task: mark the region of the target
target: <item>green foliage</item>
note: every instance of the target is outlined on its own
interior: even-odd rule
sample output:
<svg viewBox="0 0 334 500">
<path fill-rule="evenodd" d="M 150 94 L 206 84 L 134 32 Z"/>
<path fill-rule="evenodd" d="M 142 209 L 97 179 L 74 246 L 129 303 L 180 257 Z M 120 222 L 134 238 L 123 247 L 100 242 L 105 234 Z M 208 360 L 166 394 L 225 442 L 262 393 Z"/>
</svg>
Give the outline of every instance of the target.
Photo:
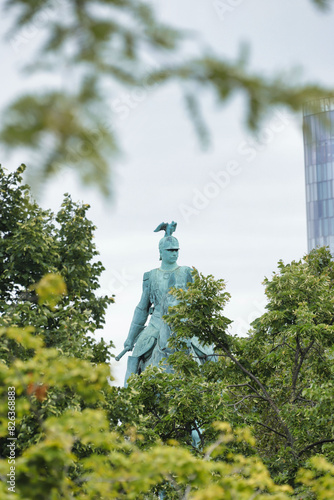
<svg viewBox="0 0 334 500">
<path fill-rule="evenodd" d="M 255 321 L 249 338 L 231 337 L 227 330 L 230 321 L 222 313 L 229 296 L 222 281 L 193 272 L 194 280 L 187 290 L 171 290 L 177 302 L 166 319 L 174 331 L 171 343 L 176 351 L 168 358 L 169 366 L 147 368 L 141 376 L 131 376 L 127 388 L 110 387 L 109 346 L 104 341 L 96 342 L 89 335 L 102 325 L 105 308 L 114 299 L 95 295 L 102 266 L 96 259 L 96 249 L 92 242 L 94 227 L 85 216 L 88 206 L 74 204 L 68 195 L 57 215 L 42 210 L 31 198 L 27 186 L 21 185 L 23 167 L 8 176 L 1 170 L 1 198 L 9 209 L 1 213 L 0 338 L 0 496 L 42 500 L 46 498 L 121 499 L 155 499 L 164 492 L 166 499 L 200 500 L 234 498 L 247 500 L 251 498 L 284 500 L 288 498 L 330 499 L 334 488 L 333 387 L 334 264 L 327 249 L 313 251 L 301 261 L 289 264 L 279 263 L 278 272 L 265 281 L 268 311 Z M 216 346 L 215 359 L 200 365 L 188 353 L 188 343 L 194 337 Z M 15 490 L 9 490 L 8 473 L 15 471 Z"/>
<path fill-rule="evenodd" d="M 321 9 L 325 10 L 331 7 L 332 0 L 313 0 L 314 4 L 316 5 Z"/>
<path fill-rule="evenodd" d="M 294 111 L 299 110 L 305 101 L 317 97 L 328 97 L 333 92 L 316 85 L 303 85 L 295 81 L 293 75 L 279 75 L 269 78 L 249 72 L 243 52 L 237 60 L 230 62 L 212 54 L 198 52 L 200 57 L 184 60 L 181 64 L 165 63 L 158 67 L 148 67 L 142 54 L 150 53 L 154 59 L 161 60 L 160 54 L 175 56 L 183 53 L 183 42 L 190 36 L 160 22 L 150 4 L 131 0 L 122 1 L 116 0 L 57 0 L 50 2 L 19 0 L 6 0 L 4 10 L 6 16 L 10 10 L 15 18 L 9 38 L 14 51 L 18 51 L 31 40 L 24 34 L 26 30 L 41 41 L 38 51 L 26 69 L 37 72 L 49 72 L 53 77 L 60 60 L 62 64 L 61 71 L 75 83 L 70 90 L 51 89 L 39 94 L 24 94 L 4 109 L 0 134 L 0 141 L 10 149 L 24 148 L 39 152 L 37 165 L 32 163 L 34 172 L 32 176 L 36 182 L 66 167 L 73 167 L 84 182 L 94 184 L 105 194 L 110 194 L 110 166 L 117 158 L 119 150 L 115 127 L 116 117 L 110 118 L 108 102 L 111 94 L 117 98 L 125 89 L 148 88 L 171 81 L 178 81 L 184 93 L 186 105 L 202 143 L 207 142 L 207 132 L 201 116 L 198 94 L 189 92 L 189 82 L 195 83 L 197 89 L 207 90 L 215 95 L 219 105 L 235 94 L 243 94 L 247 106 L 245 122 L 250 129 L 255 130 L 271 108 L 278 105 L 286 106 Z M 321 9 L 329 5 L 329 0 L 311 0 Z"/>
<path fill-rule="evenodd" d="M 176 333 L 170 342 L 171 346 L 180 347 L 185 340 L 195 336 L 205 345 L 211 345 L 213 342 L 217 347 L 228 344 L 228 337 L 226 333 L 227 328 L 231 321 L 222 315 L 222 311 L 230 296 L 227 292 L 222 292 L 225 288 L 225 284 L 223 280 L 219 280 L 215 281 L 212 275 L 205 277 L 194 269 L 193 274 L 193 283 L 189 283 L 187 290 L 177 289 L 172 289 L 171 293 L 178 302 L 178 305 L 169 309 L 169 314 L 164 318 L 167 323 Z"/>
<path fill-rule="evenodd" d="M 1 366 L 8 385 L 15 385 L 17 392 L 19 409 L 21 403 L 25 411 L 20 425 L 18 447 L 20 452 L 39 441 L 43 433 L 42 423 L 48 415 L 59 415 L 69 407 L 82 408 L 98 399 L 94 385 L 94 377 L 90 375 L 92 365 L 109 361 L 112 343 L 96 342 L 88 335 L 103 325 L 105 308 L 113 301 L 112 297 L 97 297 L 95 293 L 103 266 L 96 258 L 97 252 L 92 241 L 94 227 L 85 215 L 89 206 L 75 204 L 68 195 L 56 217 L 49 211 L 41 209 L 31 198 L 28 186 L 22 184 L 23 164 L 15 173 L 7 175 L 2 168 L 0 174 L 1 203 L 7 208 L 0 215 L 0 317 L 1 335 L 0 354 Z M 35 398 L 38 410 L 27 412 L 26 400 L 27 395 Z M 71 384 L 76 383 L 79 376 L 81 380 L 84 394 L 78 385 L 73 388 Z M 0 445 L 2 452 L 6 451 L 6 443 L 2 438 Z M 59 378 L 56 388 L 53 383 L 56 372 Z M 104 366 L 104 377 L 110 371 Z M 77 367 L 82 359 L 81 372 Z"/>
<path fill-rule="evenodd" d="M 255 448 L 235 446 L 234 451 L 250 456 L 260 454 L 275 481 L 294 486 L 296 493 L 304 489 L 296 483 L 297 470 L 307 464 L 312 454 L 317 453 L 330 461 L 334 461 L 333 395 L 333 348 L 334 296 L 333 279 L 334 265 L 327 248 L 313 251 L 301 261 L 285 265 L 280 261 L 277 273 L 265 280 L 266 292 L 268 299 L 267 312 L 255 321 L 249 338 L 231 337 L 226 330 L 230 321 L 221 312 L 229 296 L 224 290 L 224 281 L 194 273 L 194 283 L 186 290 L 174 290 L 170 292 L 178 299 L 178 304 L 170 309 L 169 314 L 165 319 L 175 331 L 170 344 L 179 349 L 168 358 L 174 369 L 174 374 L 156 370 L 147 370 L 140 378 L 134 377 L 130 385 L 129 401 L 134 401 L 147 417 L 145 421 L 137 421 L 142 433 L 149 440 L 155 432 L 165 440 L 177 439 L 191 448 L 190 431 L 198 429 L 202 446 L 209 446 L 217 437 L 210 426 L 214 420 L 226 420 L 235 425 L 248 425 L 252 427 L 257 443 Z M 187 353 L 187 343 L 195 334 L 201 341 L 215 344 L 218 361 L 199 366 Z"/>
<path fill-rule="evenodd" d="M 47 347 L 56 346 L 65 354 L 90 359 L 95 357 L 87 333 L 93 333 L 104 325 L 104 313 L 107 306 L 114 301 L 112 297 L 97 297 L 95 293 L 99 285 L 98 280 L 103 270 L 102 262 L 95 260 L 98 253 L 92 240 L 95 227 L 85 216 L 89 206 L 75 204 L 67 194 L 57 216 L 47 210 L 42 210 L 31 198 L 28 186 L 21 184 L 24 168 L 23 164 L 15 173 L 7 175 L 1 168 L 0 175 L 1 202 L 7 209 L 0 214 L 0 307 L 1 311 L 0 325 L 7 326 L 13 325 L 21 327 L 32 325 L 38 333 L 42 334 Z M 22 352 L 18 346 L 15 356 Z"/>
<path fill-rule="evenodd" d="M 262 447 L 271 461 L 273 451 L 278 450 L 274 468 L 283 479 L 292 474 L 294 469 L 315 452 L 323 453 L 330 461 L 334 459 L 333 414 L 333 319 L 334 292 L 332 280 L 333 272 L 333 263 L 327 250 L 312 251 L 304 260 L 286 265 L 279 263 L 279 273 L 273 275 L 271 280 L 265 279 L 266 293 L 269 301 L 267 306 L 268 312 L 254 322 L 252 336 L 244 345 L 243 357 L 247 360 L 251 370 L 260 379 L 279 410 L 279 415 L 272 409 L 268 411 L 268 401 L 262 403 L 261 412 L 266 419 L 261 422 L 271 428 L 260 430 L 263 436 Z M 289 447 L 289 461 L 283 447 Z M 286 466 L 286 461 L 290 462 L 290 473 Z M 247 394 L 253 393 L 248 387 Z"/>
<path fill-rule="evenodd" d="M 171 440 L 175 440 L 198 453 L 192 439 L 192 431 L 198 432 L 202 448 L 216 439 L 218 433 L 212 428 L 212 423 L 219 420 L 230 420 L 231 412 L 224 404 L 224 384 L 209 380 L 204 376 L 200 367 L 195 362 L 193 372 L 185 374 L 186 368 L 173 374 L 154 367 L 148 367 L 140 377 L 135 376 L 131 381 L 130 387 L 126 390 L 124 395 L 129 406 L 140 410 L 136 416 L 125 412 L 122 417 L 122 426 L 120 430 L 126 430 L 129 425 L 136 425 L 139 433 L 144 436 L 143 446 L 147 448 L 147 444 L 159 438 L 168 443 Z"/>
<path fill-rule="evenodd" d="M 38 305 L 46 305 L 52 310 L 54 310 L 61 296 L 66 294 L 67 290 L 66 285 L 63 279 L 59 274 L 49 273 L 43 277 L 37 285 L 33 285 L 29 288 L 35 290 L 38 297 Z"/>
<path fill-rule="evenodd" d="M 318 500 L 329 500 L 333 497 L 334 485 L 334 466 L 322 457 L 318 456 L 310 459 L 308 465 L 308 469 L 301 469 L 298 474 L 297 479 L 302 483 L 308 486 L 315 495 Z"/>
<path fill-rule="evenodd" d="M 35 415 L 42 431 L 38 441 L 28 445 L 22 453 L 18 453 L 15 462 L 15 498 L 37 499 L 52 498 L 70 498 L 103 499 L 116 498 L 133 499 L 146 498 L 154 490 L 165 490 L 170 498 L 192 498 L 197 499 L 224 498 L 227 491 L 230 498 L 247 499 L 256 490 L 258 498 L 286 499 L 290 489 L 286 486 L 281 487 L 274 484 L 262 462 L 256 457 L 247 458 L 233 453 L 229 447 L 232 442 L 246 442 L 253 446 L 253 440 L 245 430 L 237 429 L 233 432 L 229 424 L 216 424 L 217 441 L 205 451 L 205 456 L 197 458 L 174 441 L 167 445 L 157 442 L 147 450 L 140 449 L 141 436 L 132 428 L 125 439 L 119 434 L 111 431 L 105 410 L 97 408 L 86 408 L 81 411 L 69 402 L 68 407 L 60 414 L 41 419 L 41 402 L 45 403 L 52 393 L 52 386 L 65 390 L 71 389 L 76 393 L 84 396 L 86 402 L 94 399 L 104 402 L 104 393 L 110 390 L 107 381 L 108 367 L 104 365 L 88 366 L 86 361 L 63 357 L 56 350 L 43 348 L 40 341 L 36 346 L 36 337 L 26 332 L 24 345 L 35 345 L 35 356 L 28 362 L 16 361 L 8 368 L 0 364 L 1 390 L 1 413 L 5 415 L 7 388 L 12 383 L 16 388 L 16 422 L 18 433 L 17 443 L 22 442 L 22 428 L 29 414 Z M 47 395 L 31 391 L 29 385 L 40 380 L 43 372 L 43 383 L 48 385 Z M 0 461 L 0 474 L 3 480 L 8 472 L 8 461 L 4 459 Z M 2 419 L 1 435 L 5 436 L 7 432 L 7 421 Z M 2 491 L 5 495 L 5 484 L 1 483 Z"/>
<path fill-rule="evenodd" d="M 95 406 L 105 404 L 105 394 L 112 390 L 107 383 L 108 367 L 104 364 L 94 366 L 86 361 L 62 356 L 58 350 L 43 347 L 42 339 L 28 332 L 14 328 L 1 332 L 11 337 L 16 333 L 16 340 L 22 343 L 22 348 L 34 348 L 34 355 L 27 361 L 16 360 L 8 367 L 0 363 L 0 395 L 1 415 L 7 415 L 7 388 L 15 387 L 16 398 L 15 402 L 17 442 L 15 465 L 15 498 L 37 499 L 52 498 L 114 498 L 135 499 L 144 498 L 154 490 L 165 490 L 170 498 L 192 498 L 196 499 L 225 498 L 226 491 L 231 499 L 236 495 L 241 499 L 246 499 L 256 490 L 259 498 L 286 499 L 290 487 L 275 485 L 261 461 L 256 457 L 246 458 L 231 451 L 230 444 L 236 441 L 254 445 L 254 441 L 246 431 L 238 428 L 233 432 L 228 424 L 216 424 L 217 439 L 213 445 L 206 449 L 203 457 L 196 457 L 174 441 L 166 445 L 158 442 L 145 451 L 140 445 L 142 438 L 132 427 L 125 438 L 110 430 L 109 420 L 105 411 Z M 61 413 L 52 414 L 52 397 L 56 390 L 66 393 L 66 406 Z M 27 442 L 25 427 L 30 426 L 32 414 L 40 429 L 39 440 Z M 2 459 L 0 463 L 0 477 L 5 481 L 9 468 L 8 460 Z M 81 410 L 74 397 L 69 397 L 70 391 L 78 397 L 84 399 L 86 405 L 94 405 Z M 6 437 L 8 432 L 7 419 L 1 418 L 0 436 Z M 1 492 L 6 495 L 6 482 L 1 482 Z M 45 407 L 49 407 L 49 413 L 42 414 Z M 25 447 L 19 447 L 24 441 Z M 40 387 L 47 387 L 43 392 Z"/>
</svg>

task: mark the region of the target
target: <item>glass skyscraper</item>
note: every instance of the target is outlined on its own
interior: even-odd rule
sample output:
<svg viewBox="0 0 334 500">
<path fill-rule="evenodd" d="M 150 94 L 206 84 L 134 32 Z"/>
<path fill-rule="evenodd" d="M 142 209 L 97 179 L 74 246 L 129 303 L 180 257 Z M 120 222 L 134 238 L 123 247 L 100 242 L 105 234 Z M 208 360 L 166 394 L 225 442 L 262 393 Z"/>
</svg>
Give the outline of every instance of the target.
<svg viewBox="0 0 334 500">
<path fill-rule="evenodd" d="M 304 105 L 303 116 L 304 144 L 305 166 L 306 194 L 307 218 L 308 252 L 319 246 L 329 245 L 332 255 L 334 255 L 334 98 L 325 98 L 308 102 Z"/>
</svg>

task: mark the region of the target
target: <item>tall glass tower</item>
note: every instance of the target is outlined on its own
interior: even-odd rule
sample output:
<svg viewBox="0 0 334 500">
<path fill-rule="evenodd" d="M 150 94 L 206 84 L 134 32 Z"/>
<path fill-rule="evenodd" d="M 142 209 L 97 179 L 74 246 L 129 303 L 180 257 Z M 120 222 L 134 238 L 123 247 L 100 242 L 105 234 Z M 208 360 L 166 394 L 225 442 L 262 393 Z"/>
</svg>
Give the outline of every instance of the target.
<svg viewBox="0 0 334 500">
<path fill-rule="evenodd" d="M 303 116 L 304 144 L 306 191 L 307 218 L 308 252 L 314 248 L 325 245 L 330 247 L 332 255 L 334 255 L 334 98 L 325 98 L 308 102 L 304 105 Z"/>
</svg>

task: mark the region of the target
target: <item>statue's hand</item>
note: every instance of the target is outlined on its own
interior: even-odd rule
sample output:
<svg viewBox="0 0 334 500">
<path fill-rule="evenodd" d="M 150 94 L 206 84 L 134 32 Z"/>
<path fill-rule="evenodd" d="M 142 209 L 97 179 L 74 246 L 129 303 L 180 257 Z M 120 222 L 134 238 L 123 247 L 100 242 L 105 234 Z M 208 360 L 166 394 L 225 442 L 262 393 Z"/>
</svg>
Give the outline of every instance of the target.
<svg viewBox="0 0 334 500">
<path fill-rule="evenodd" d="M 133 340 L 127 339 L 124 344 L 124 348 L 127 349 L 132 350 L 134 346 L 134 344 Z"/>
</svg>

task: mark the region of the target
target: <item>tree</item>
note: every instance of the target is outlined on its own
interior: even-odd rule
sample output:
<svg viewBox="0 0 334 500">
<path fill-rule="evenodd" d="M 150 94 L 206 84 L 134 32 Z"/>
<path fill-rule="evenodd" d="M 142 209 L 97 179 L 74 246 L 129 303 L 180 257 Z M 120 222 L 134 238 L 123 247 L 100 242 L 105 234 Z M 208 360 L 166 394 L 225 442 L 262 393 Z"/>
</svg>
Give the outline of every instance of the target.
<svg viewBox="0 0 334 500">
<path fill-rule="evenodd" d="M 109 193 L 110 160 L 116 160 L 119 150 L 116 128 L 110 118 L 110 110 L 106 100 L 112 92 L 128 88 L 136 90 L 177 80 L 184 95 L 186 105 L 201 140 L 205 142 L 207 134 L 201 115 L 197 95 L 199 90 L 212 92 L 220 104 L 236 93 L 244 94 L 247 105 L 246 123 L 254 130 L 273 106 L 282 105 L 294 111 L 299 110 L 305 101 L 317 97 L 327 97 L 332 94 L 332 90 L 297 83 L 293 76 L 275 76 L 268 78 L 250 72 L 243 52 L 238 60 L 231 62 L 211 54 L 205 53 L 196 58 L 187 58 L 182 64 L 165 63 L 158 67 L 148 67 L 143 56 L 145 52 L 155 54 L 158 58 L 161 54 L 173 56 L 182 54 L 187 35 L 166 25 L 158 20 L 149 4 L 131 0 L 58 0 L 55 6 L 44 2 L 21 0 L 6 0 L 5 12 L 13 11 L 15 18 L 10 36 L 11 46 L 16 52 L 38 33 L 42 41 L 42 47 L 26 69 L 49 72 L 53 75 L 61 60 L 63 71 L 67 73 L 71 69 L 72 80 L 76 82 L 70 90 L 51 89 L 41 94 L 25 94 L 14 101 L 3 113 L 0 139 L 9 149 L 22 148 L 38 151 L 38 165 L 34 164 L 34 178 L 39 180 L 67 166 L 74 167 L 83 181 L 96 184 L 103 193 Z M 321 9 L 329 5 L 329 0 L 311 0 Z M 122 102 L 115 99 L 116 111 L 122 113 Z M 188 83 L 195 85 L 196 91 L 190 92 Z"/>
<path fill-rule="evenodd" d="M 88 335 L 102 324 L 104 309 L 114 299 L 106 297 L 98 298 L 94 293 L 98 286 L 97 279 L 103 268 L 101 263 L 94 261 L 97 252 L 92 242 L 93 226 L 84 214 L 88 207 L 74 204 L 67 195 L 58 215 L 43 210 L 31 199 L 28 187 L 21 184 L 24 166 L 8 176 L 1 170 L 1 200 L 7 209 L 1 216 L 1 280 L 0 325 L 1 348 L 0 375 L 0 444 L 1 448 L 0 471 L 2 497 L 41 499 L 50 498 L 153 498 L 155 490 L 167 490 L 169 498 L 219 498 L 227 488 L 230 493 L 246 499 L 255 488 L 261 498 L 285 499 L 289 488 L 275 485 L 261 461 L 256 457 L 245 458 L 228 452 L 228 443 L 234 440 L 252 443 L 250 435 L 244 430 L 232 430 L 228 424 L 217 424 L 218 439 L 203 457 L 196 458 L 186 449 L 171 440 L 168 445 L 154 439 L 147 447 L 141 445 L 143 437 L 134 428 L 135 419 L 128 420 L 127 430 L 118 431 L 119 423 L 112 416 L 122 403 L 134 414 L 136 409 L 132 401 L 117 393 L 108 383 L 110 372 L 107 362 L 110 357 L 109 348 L 103 341 L 96 343 Z M 229 460 L 210 460 L 226 454 Z"/>
<path fill-rule="evenodd" d="M 0 268 L 1 277 L 0 304 L 2 310 L 1 323 L 6 324 L 7 318 L 16 317 L 17 326 L 33 324 L 43 330 L 47 346 L 52 346 L 57 342 L 65 352 L 71 352 L 79 355 L 83 348 L 83 341 L 86 332 L 93 332 L 104 325 L 104 311 L 114 298 L 96 297 L 95 292 L 99 286 L 98 279 L 104 269 L 101 262 L 95 259 L 98 253 L 92 240 L 95 227 L 85 216 L 90 205 L 81 205 L 74 203 L 69 195 L 65 195 L 64 201 L 57 215 L 48 210 L 43 210 L 31 199 L 29 187 L 21 184 L 25 166 L 23 165 L 14 173 L 7 176 L 2 168 L 0 172 L 1 190 L 1 203 L 4 208 L 0 216 L 0 252 L 1 257 Z M 42 319 L 42 310 L 36 302 L 36 290 L 32 287 L 48 273 L 59 273 L 66 283 L 67 290 L 66 297 L 62 301 L 62 308 L 53 314 L 44 310 L 46 316 Z M 59 337 L 59 333 L 63 334 L 69 330 L 62 343 Z M 36 325 L 36 317 L 40 319 Z"/>
<path fill-rule="evenodd" d="M 279 263 L 279 271 L 270 279 L 265 279 L 266 292 L 268 299 L 267 312 L 253 323 L 253 328 L 248 338 L 230 337 L 227 332 L 228 321 L 222 314 L 222 307 L 227 298 L 223 281 L 197 275 L 187 290 L 174 290 L 173 293 L 179 302 L 170 312 L 166 320 L 176 333 L 171 342 L 180 349 L 170 359 L 177 372 L 191 373 L 190 379 L 179 385 L 179 392 L 171 404 L 163 406 L 163 396 L 172 392 L 173 388 L 164 393 L 159 377 L 154 381 L 152 375 L 134 385 L 138 394 L 138 385 L 142 384 L 145 390 L 140 396 L 145 405 L 145 396 L 153 393 L 148 391 L 149 383 L 156 386 L 154 402 L 150 401 L 152 416 L 149 422 L 169 430 L 171 437 L 175 437 L 180 430 L 185 434 L 182 422 L 190 428 L 196 426 L 197 411 L 199 415 L 202 443 L 207 446 L 214 437 L 212 433 L 210 415 L 204 411 L 212 407 L 212 418 L 223 417 L 233 424 L 251 426 L 257 443 L 256 449 L 245 448 L 241 451 L 249 456 L 257 452 L 267 465 L 274 480 L 282 484 L 289 484 L 297 488 L 297 472 L 300 467 L 305 467 L 313 453 L 331 462 L 334 458 L 333 407 L 333 312 L 334 292 L 333 287 L 334 267 L 329 250 L 322 249 L 313 251 L 301 261 L 288 264 Z M 203 343 L 216 345 L 219 362 L 209 364 L 201 368 L 187 359 L 186 341 L 195 334 Z M 187 419 L 182 412 L 186 406 L 190 410 Z M 315 459 L 312 465 L 324 463 Z M 160 412 L 156 416 L 154 408 Z"/>
<path fill-rule="evenodd" d="M 253 335 L 248 340 L 229 337 L 227 330 L 230 321 L 221 313 L 228 298 L 223 281 L 196 274 L 188 290 L 174 290 L 179 302 L 167 318 L 175 332 L 171 343 L 179 349 L 168 360 L 174 364 L 174 374 L 158 368 L 146 369 L 141 376 L 133 376 L 127 389 L 109 386 L 109 347 L 103 341 L 96 343 L 90 336 L 103 322 L 103 312 L 113 298 L 95 296 L 102 264 L 95 260 L 96 250 L 92 242 L 93 227 L 84 214 L 88 207 L 75 204 L 67 196 L 57 216 L 42 210 L 31 198 L 27 186 L 21 185 L 23 167 L 13 174 L 1 173 L 1 200 L 8 208 L 1 216 L 1 278 L 0 326 L 1 348 L 0 371 L 0 491 L 3 497 L 34 499 L 56 498 L 111 499 L 153 499 L 164 491 L 166 499 L 252 498 L 284 500 L 303 490 L 304 498 L 331 498 L 334 474 L 331 463 L 333 448 L 327 425 L 332 416 L 331 390 L 332 314 L 334 267 L 326 250 L 311 253 L 304 262 L 280 265 L 280 272 L 267 282 L 268 312 L 255 323 Z M 215 342 L 220 361 L 198 366 L 187 354 L 187 339 L 195 333 L 205 343 Z M 193 447 L 190 434 L 193 429 L 198 430 L 200 446 Z M 295 351 L 284 357 L 276 357 L 276 351 L 286 349 Z M 246 425 L 252 424 L 257 443 Z M 307 460 L 315 450 L 318 456 Z M 217 423 L 218 418 L 230 421 Z M 281 369 L 277 375 L 277 361 Z"/>
<path fill-rule="evenodd" d="M 202 448 L 215 441 L 217 434 L 212 427 L 214 421 L 233 421 L 232 410 L 224 405 L 224 396 L 225 382 L 214 375 L 217 369 L 215 361 L 207 361 L 202 367 L 189 355 L 187 340 L 194 336 L 190 334 L 189 324 L 193 326 L 192 331 L 204 331 L 214 325 L 215 332 L 220 331 L 223 339 L 228 343 L 226 330 L 231 321 L 221 314 L 224 306 L 229 298 L 229 294 L 221 291 L 225 288 L 223 280 L 214 281 L 212 275 L 207 278 L 194 273 L 194 283 L 189 285 L 189 290 L 172 291 L 179 302 L 177 308 L 170 308 L 171 313 L 165 318 L 177 335 L 168 342 L 176 347 L 176 352 L 168 357 L 168 363 L 174 367 L 174 373 L 167 373 L 164 369 L 152 368 L 146 369 L 141 377 L 135 377 L 131 383 L 130 392 L 127 397 L 136 407 L 141 408 L 140 414 L 147 416 L 144 422 L 138 417 L 136 424 L 149 441 L 157 437 L 164 440 L 175 439 L 196 452 L 198 451 L 192 438 L 193 430 L 198 433 Z M 211 345 L 213 338 L 206 337 L 204 344 Z M 126 414 L 122 420 L 126 426 L 129 421 Z M 214 309 L 220 312 L 215 315 Z M 128 417 L 133 420 L 133 415 Z"/>
<path fill-rule="evenodd" d="M 14 327 L 34 330 L 34 334 L 41 337 L 46 348 L 54 348 L 68 358 L 81 359 L 91 363 L 106 362 L 110 357 L 109 349 L 113 344 L 108 345 L 102 340 L 97 342 L 90 336 L 104 324 L 104 315 L 107 305 L 114 301 L 112 297 L 96 297 L 95 292 L 98 287 L 98 279 L 103 269 L 102 263 L 96 260 L 97 251 L 92 240 L 94 227 L 85 214 L 90 206 L 75 204 L 67 194 L 60 210 L 56 216 L 50 211 L 41 209 L 31 198 L 28 186 L 22 184 L 22 176 L 25 167 L 22 165 L 15 173 L 7 175 L 2 168 L 0 174 L 2 211 L 0 217 L 0 312 L 0 326 L 5 328 Z M 39 439 L 40 428 L 39 421 L 46 414 L 59 414 L 69 405 L 73 404 L 74 393 L 55 390 L 53 394 L 49 391 L 46 403 L 41 405 L 41 413 L 37 420 L 33 412 L 21 426 L 18 449 L 22 450 L 32 443 Z M 23 348 L 20 342 L 15 342 L 15 333 L 3 337 L 0 348 L 0 358 L 8 367 L 17 360 L 27 361 L 32 357 L 32 350 Z M 3 440 L 0 448 L 4 454 L 6 444 Z"/>
</svg>

